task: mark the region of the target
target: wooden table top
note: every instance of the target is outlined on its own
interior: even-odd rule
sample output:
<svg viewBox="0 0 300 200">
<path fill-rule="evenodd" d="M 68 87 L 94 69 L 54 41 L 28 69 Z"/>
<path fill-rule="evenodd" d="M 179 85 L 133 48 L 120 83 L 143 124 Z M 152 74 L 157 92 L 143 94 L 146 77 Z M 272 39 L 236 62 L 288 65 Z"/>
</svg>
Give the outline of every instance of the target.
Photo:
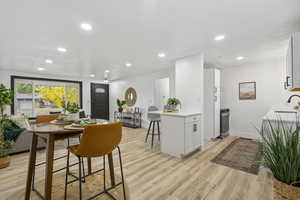
<svg viewBox="0 0 300 200">
<path fill-rule="evenodd" d="M 63 134 L 74 133 L 74 134 L 83 132 L 84 128 L 85 127 L 74 127 L 70 125 L 57 124 L 53 123 L 42 123 L 38 124 L 35 124 L 31 125 L 31 130 L 29 130 L 27 131 L 33 132 L 37 134 L 56 134 L 54 135 Z M 96 119 L 98 124 L 104 124 L 111 123 L 113 122 L 101 119 Z"/>
</svg>

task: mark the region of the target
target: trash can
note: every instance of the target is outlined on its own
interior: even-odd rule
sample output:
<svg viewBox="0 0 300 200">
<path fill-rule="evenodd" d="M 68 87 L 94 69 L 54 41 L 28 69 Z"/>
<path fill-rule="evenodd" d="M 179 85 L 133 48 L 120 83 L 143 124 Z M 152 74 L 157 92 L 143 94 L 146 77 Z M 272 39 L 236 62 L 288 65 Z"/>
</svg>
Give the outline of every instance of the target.
<svg viewBox="0 0 300 200">
<path fill-rule="evenodd" d="M 229 135 L 229 125 L 230 113 L 230 109 L 226 108 L 227 109 L 221 109 L 220 112 L 220 137 L 222 138 Z"/>
</svg>

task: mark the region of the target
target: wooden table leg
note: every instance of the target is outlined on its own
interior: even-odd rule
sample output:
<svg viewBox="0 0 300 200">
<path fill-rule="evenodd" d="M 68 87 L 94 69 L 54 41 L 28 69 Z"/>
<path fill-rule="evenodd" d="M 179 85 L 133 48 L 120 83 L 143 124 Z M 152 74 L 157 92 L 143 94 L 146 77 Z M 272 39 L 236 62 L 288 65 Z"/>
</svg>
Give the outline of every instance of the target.
<svg viewBox="0 0 300 200">
<path fill-rule="evenodd" d="M 88 169 L 88 175 L 91 175 L 92 171 L 91 162 L 91 158 L 88 157 L 87 159 Z"/>
<path fill-rule="evenodd" d="M 110 171 L 111 181 L 112 186 L 116 185 L 115 184 L 115 179 L 114 170 L 113 157 L 112 153 L 109 153 L 108 156 L 109 167 Z"/>
<path fill-rule="evenodd" d="M 47 141 L 46 154 L 46 162 L 45 179 L 45 199 L 47 200 L 51 200 L 52 184 L 52 176 L 53 166 L 54 152 L 54 148 L 55 136 L 49 133 Z"/>
<path fill-rule="evenodd" d="M 30 150 L 30 154 L 28 167 L 27 178 L 26 187 L 25 200 L 30 200 L 31 187 L 32 183 L 33 169 L 34 171 L 36 161 L 36 157 L 37 143 L 38 139 L 36 134 L 34 132 L 32 136 L 32 141 Z"/>
</svg>

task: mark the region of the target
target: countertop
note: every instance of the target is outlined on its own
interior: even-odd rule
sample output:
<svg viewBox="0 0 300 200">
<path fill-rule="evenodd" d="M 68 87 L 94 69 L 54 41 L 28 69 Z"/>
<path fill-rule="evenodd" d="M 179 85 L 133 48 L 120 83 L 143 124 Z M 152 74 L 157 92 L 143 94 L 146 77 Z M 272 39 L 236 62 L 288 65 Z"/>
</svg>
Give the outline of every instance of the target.
<svg viewBox="0 0 300 200">
<path fill-rule="evenodd" d="M 187 117 L 196 115 L 200 115 L 203 113 L 197 112 L 180 112 L 182 111 L 176 112 L 172 112 L 156 111 L 150 111 L 152 112 L 148 112 L 152 114 L 157 114 L 171 116 L 183 117 Z"/>
<path fill-rule="evenodd" d="M 273 106 L 269 112 L 263 117 L 263 120 L 277 121 L 281 120 L 285 122 L 294 123 L 300 120 L 300 111 L 298 110 L 293 109 L 293 107 L 289 105 L 283 104 L 284 105 L 279 105 Z M 279 113 L 274 111 L 282 111 L 293 112 L 297 112 L 295 113 Z"/>
</svg>

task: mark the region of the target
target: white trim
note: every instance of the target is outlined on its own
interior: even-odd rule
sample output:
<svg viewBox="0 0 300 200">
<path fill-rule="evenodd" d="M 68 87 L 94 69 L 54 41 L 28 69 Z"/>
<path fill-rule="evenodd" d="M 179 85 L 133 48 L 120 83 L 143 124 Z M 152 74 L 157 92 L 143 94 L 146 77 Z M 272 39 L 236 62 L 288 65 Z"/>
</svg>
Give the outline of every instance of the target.
<svg viewBox="0 0 300 200">
<path fill-rule="evenodd" d="M 241 137 L 246 138 L 252 139 L 261 140 L 261 135 L 260 137 L 259 133 L 247 132 L 236 131 L 230 130 L 229 135 Z"/>
</svg>

